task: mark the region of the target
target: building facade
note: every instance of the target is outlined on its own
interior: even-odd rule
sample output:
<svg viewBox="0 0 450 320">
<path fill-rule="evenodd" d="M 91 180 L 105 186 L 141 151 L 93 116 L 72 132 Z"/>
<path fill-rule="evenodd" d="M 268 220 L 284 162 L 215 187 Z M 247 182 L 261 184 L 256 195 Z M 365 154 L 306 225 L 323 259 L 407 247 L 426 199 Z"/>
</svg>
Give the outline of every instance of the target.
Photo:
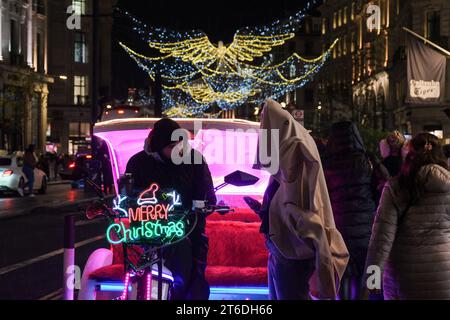
<svg viewBox="0 0 450 320">
<path fill-rule="evenodd" d="M 20 151 L 30 144 L 35 144 L 40 151 L 44 152 L 46 147 L 47 121 L 47 109 L 49 86 L 53 81 L 48 72 L 48 55 L 47 0 L 0 0 L 0 148 L 9 152 Z"/>
<path fill-rule="evenodd" d="M 92 113 L 91 84 L 93 73 L 93 23 L 92 18 L 93 0 L 48 0 L 49 4 L 49 69 L 51 74 L 55 75 L 55 82 L 50 86 L 49 105 L 49 116 L 50 130 L 49 142 L 57 147 L 59 153 L 76 154 L 80 147 L 87 147 L 90 143 L 90 133 L 92 122 Z M 112 12 L 115 1 L 111 0 L 98 1 L 100 17 L 97 24 L 99 36 L 98 50 L 100 65 L 97 66 L 100 99 L 110 97 L 111 93 L 111 75 L 112 61 L 111 46 L 112 41 L 111 37 L 113 20 Z M 80 29 L 76 26 L 68 27 L 67 20 L 74 12 L 81 17 Z"/>
<path fill-rule="evenodd" d="M 406 27 L 447 49 L 449 48 L 450 18 L 450 3 L 445 0 L 418 0 L 414 1 L 396 0 L 380 0 L 376 1 L 358 0 L 326 0 L 320 8 L 322 16 L 322 41 L 324 48 L 337 38 L 340 39 L 329 62 L 325 65 L 320 75 L 318 99 L 322 102 L 324 118 L 331 122 L 341 119 L 352 119 L 362 126 L 378 130 L 389 130 L 398 129 L 407 134 L 414 134 L 424 131 L 432 132 L 443 138 L 450 138 L 450 120 L 442 111 L 450 105 L 450 84 L 447 80 L 447 95 L 442 106 L 418 106 L 405 103 L 407 86 L 406 79 L 406 59 L 405 48 L 406 40 L 409 35 L 402 27 Z M 449 67 L 447 63 L 447 79 L 449 75 Z"/>
</svg>

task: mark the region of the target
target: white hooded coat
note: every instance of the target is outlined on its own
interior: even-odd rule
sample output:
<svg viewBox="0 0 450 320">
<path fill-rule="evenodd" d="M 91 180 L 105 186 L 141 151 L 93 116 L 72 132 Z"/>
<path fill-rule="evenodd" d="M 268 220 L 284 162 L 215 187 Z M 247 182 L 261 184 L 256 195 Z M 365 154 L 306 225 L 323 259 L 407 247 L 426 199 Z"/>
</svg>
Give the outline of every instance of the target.
<svg viewBox="0 0 450 320">
<path fill-rule="evenodd" d="M 348 263 L 349 255 L 341 235 L 336 228 L 325 179 L 318 150 L 315 142 L 306 129 L 299 124 L 280 104 L 273 100 L 268 99 L 264 108 L 261 123 L 261 129 L 269 130 L 279 129 L 279 153 L 270 155 L 272 159 L 279 159 L 279 170 L 272 176 L 280 183 L 280 187 L 272 199 L 269 211 L 269 230 L 270 238 L 285 258 L 298 260 L 315 259 L 315 271 L 310 282 L 310 290 L 312 295 L 320 299 L 334 299 L 338 293 L 340 281 Z M 271 150 L 270 146 L 272 142 L 269 137 L 266 150 Z M 261 147 L 261 138 L 258 144 L 258 154 Z M 267 167 L 267 164 L 262 165 L 258 157 L 257 164 Z"/>
</svg>

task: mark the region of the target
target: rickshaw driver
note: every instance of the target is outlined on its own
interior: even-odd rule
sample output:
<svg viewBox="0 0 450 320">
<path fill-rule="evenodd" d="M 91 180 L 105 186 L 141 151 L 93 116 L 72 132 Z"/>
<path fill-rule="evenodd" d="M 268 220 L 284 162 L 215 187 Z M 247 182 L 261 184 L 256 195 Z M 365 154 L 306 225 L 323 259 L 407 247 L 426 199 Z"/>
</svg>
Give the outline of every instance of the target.
<svg viewBox="0 0 450 320">
<path fill-rule="evenodd" d="M 143 190 L 155 182 L 162 188 L 170 188 L 176 190 L 181 196 L 183 206 L 187 209 L 192 209 L 192 200 L 201 200 L 206 199 L 210 205 L 216 204 L 216 198 L 214 192 L 213 182 L 209 168 L 206 162 L 198 151 L 191 149 L 191 162 L 177 165 L 171 160 L 172 151 L 182 141 L 172 141 L 172 133 L 176 130 L 181 128 L 178 123 L 170 119 L 165 118 L 156 122 L 145 143 L 144 150 L 133 156 L 127 164 L 126 173 L 132 175 L 134 182 L 134 188 Z M 205 272 L 207 263 L 208 245 L 208 239 L 205 234 L 206 217 L 198 216 L 197 225 L 188 238 L 174 245 L 164 249 L 163 255 L 166 267 L 172 272 L 174 279 L 173 290 L 170 299 L 177 300 L 208 300 L 210 291 L 209 286 L 205 278 Z M 193 160 L 199 157 L 204 160 L 199 164 Z"/>
</svg>

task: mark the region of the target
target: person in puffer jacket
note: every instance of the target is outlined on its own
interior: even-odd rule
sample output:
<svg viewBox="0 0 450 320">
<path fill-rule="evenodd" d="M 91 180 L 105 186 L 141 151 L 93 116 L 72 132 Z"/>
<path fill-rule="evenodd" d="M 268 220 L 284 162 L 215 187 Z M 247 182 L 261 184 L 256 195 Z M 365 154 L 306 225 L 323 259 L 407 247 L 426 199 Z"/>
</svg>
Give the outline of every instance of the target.
<svg viewBox="0 0 450 320">
<path fill-rule="evenodd" d="M 450 174 L 447 163 L 437 137 L 427 133 L 420 133 L 411 140 L 409 152 L 402 167 L 399 177 L 391 180 L 385 185 L 375 220 L 365 268 L 378 269 L 383 276 L 383 293 L 386 300 L 402 299 L 400 300 L 450 299 Z"/>
<path fill-rule="evenodd" d="M 343 121 L 332 125 L 328 142 L 325 151 L 323 162 L 323 166 L 337 229 L 341 232 L 350 254 L 350 260 L 343 278 L 339 298 L 343 300 L 357 300 L 362 299 L 365 291 L 363 282 L 364 268 L 371 231 L 376 209 L 375 196 L 373 188 L 373 167 L 366 152 L 361 136 L 355 124 L 348 121 Z"/>
</svg>

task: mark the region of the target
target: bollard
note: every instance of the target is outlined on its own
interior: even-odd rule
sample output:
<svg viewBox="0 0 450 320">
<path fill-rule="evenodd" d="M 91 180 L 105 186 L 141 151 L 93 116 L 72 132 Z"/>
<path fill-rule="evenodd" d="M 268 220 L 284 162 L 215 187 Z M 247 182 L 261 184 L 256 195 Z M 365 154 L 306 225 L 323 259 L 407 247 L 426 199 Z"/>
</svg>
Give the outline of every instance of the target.
<svg viewBox="0 0 450 320">
<path fill-rule="evenodd" d="M 163 262 L 162 249 L 158 249 L 157 252 L 158 258 L 157 268 L 158 266 L 158 296 L 157 298 L 160 302 L 162 299 L 162 274 Z"/>
<path fill-rule="evenodd" d="M 74 271 L 73 267 L 75 264 L 75 247 L 74 249 L 75 241 L 75 215 L 66 215 L 64 218 L 64 250 L 63 273 L 63 280 L 64 300 L 74 300 L 74 283 L 69 284 L 69 281 L 74 281 Z M 72 272 L 68 271 L 71 270 Z"/>
</svg>

